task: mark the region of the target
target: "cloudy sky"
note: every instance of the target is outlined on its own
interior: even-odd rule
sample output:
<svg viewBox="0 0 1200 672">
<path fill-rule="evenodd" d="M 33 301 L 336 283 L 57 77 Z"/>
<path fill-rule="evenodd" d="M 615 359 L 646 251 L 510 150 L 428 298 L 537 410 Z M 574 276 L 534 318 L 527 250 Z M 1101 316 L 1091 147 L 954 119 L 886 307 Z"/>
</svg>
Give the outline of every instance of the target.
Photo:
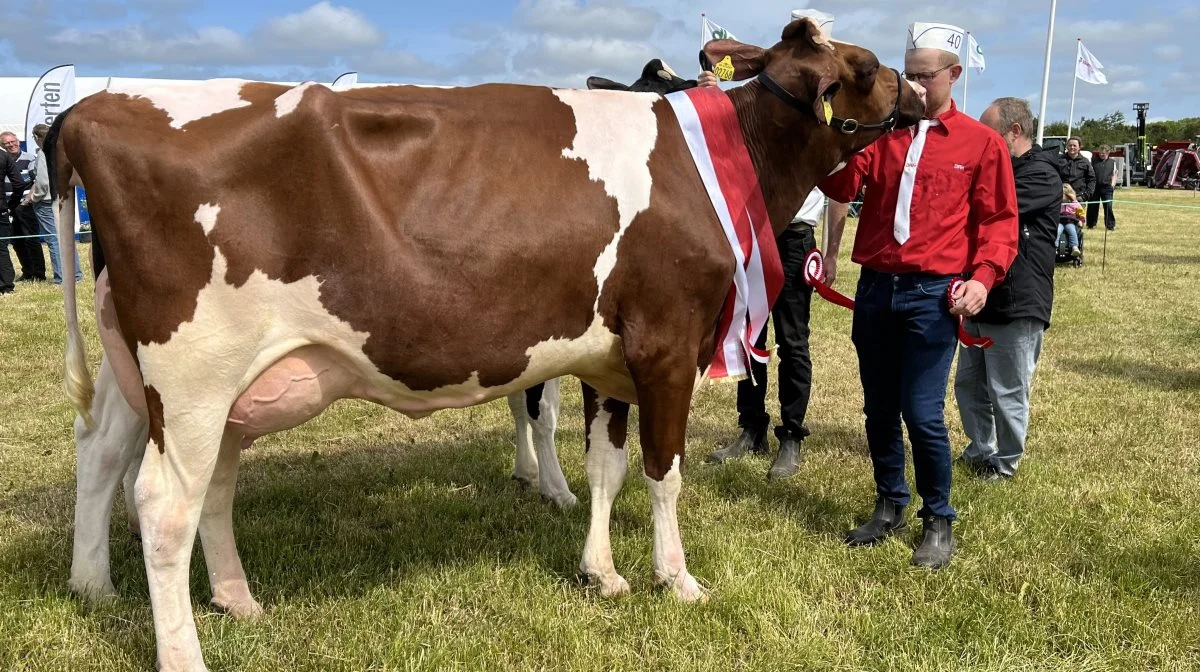
<svg viewBox="0 0 1200 672">
<path fill-rule="evenodd" d="M 467 84 L 494 80 L 579 87 L 592 73 L 630 82 L 649 58 L 662 57 L 685 77 L 696 75 L 701 10 L 741 40 L 767 46 L 776 41 L 791 9 L 806 6 L 803 0 L 744 0 L 709 4 L 684 0 L 327 0 L 321 2 L 269 0 L 0 0 L 6 27 L 0 43 L 0 75 L 36 76 L 50 66 L 73 61 L 79 76 L 139 76 L 181 78 L 231 76 L 278 81 L 331 80 L 343 71 L 358 70 L 360 81 Z M 1068 117 L 1076 38 L 1080 38 L 1104 65 L 1110 86 L 1080 84 L 1075 115 L 1096 117 L 1118 109 L 1132 117 L 1132 102 L 1150 101 L 1152 118 L 1200 117 L 1200 61 L 1186 51 L 1200 33 L 1200 6 L 1183 0 L 1059 0 L 1047 116 L 1054 121 Z M 835 15 L 835 37 L 874 49 L 884 62 L 901 69 L 907 23 L 920 20 L 953 23 L 974 32 L 986 53 L 988 67 L 982 75 L 972 71 L 967 111 L 976 116 L 988 100 L 1004 94 L 1039 100 L 1050 0 L 994 0 L 909 2 L 904 0 L 825 0 L 812 6 Z"/>
</svg>

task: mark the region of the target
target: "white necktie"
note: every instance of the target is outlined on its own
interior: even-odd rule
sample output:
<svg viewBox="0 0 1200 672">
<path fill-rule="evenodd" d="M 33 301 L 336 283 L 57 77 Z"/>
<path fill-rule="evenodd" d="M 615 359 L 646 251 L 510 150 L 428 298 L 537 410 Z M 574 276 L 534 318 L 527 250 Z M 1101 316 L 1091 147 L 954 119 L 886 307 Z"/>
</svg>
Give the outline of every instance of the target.
<svg viewBox="0 0 1200 672">
<path fill-rule="evenodd" d="M 922 119 L 919 123 L 916 133 L 908 152 L 905 165 L 900 184 L 896 209 L 894 218 L 893 233 L 896 241 L 902 245 L 910 238 L 910 217 L 913 192 L 918 165 L 924 149 L 928 129 L 940 123 L 935 120 Z"/>
</svg>

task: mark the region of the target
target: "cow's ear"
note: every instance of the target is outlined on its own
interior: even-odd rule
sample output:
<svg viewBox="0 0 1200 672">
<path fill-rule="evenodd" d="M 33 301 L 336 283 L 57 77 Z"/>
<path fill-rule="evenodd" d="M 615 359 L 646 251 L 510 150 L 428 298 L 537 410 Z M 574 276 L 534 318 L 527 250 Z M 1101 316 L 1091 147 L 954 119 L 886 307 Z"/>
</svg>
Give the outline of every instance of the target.
<svg viewBox="0 0 1200 672">
<path fill-rule="evenodd" d="M 608 90 L 629 91 L 631 87 L 603 77 L 591 76 L 586 80 L 587 88 L 591 90 L 598 89 Z"/>
<path fill-rule="evenodd" d="M 759 47 L 728 39 L 717 39 L 705 44 L 702 53 L 711 70 L 719 79 L 727 81 L 740 81 L 756 76 L 765 68 L 767 60 L 767 51 Z"/>
</svg>

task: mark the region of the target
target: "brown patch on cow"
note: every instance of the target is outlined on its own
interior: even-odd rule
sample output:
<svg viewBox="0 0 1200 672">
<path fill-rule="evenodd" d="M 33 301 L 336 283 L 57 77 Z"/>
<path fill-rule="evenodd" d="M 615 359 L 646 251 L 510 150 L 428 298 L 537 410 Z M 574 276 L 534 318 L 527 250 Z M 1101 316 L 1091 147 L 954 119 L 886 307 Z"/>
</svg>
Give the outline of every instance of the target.
<svg viewBox="0 0 1200 672">
<path fill-rule="evenodd" d="M 618 449 L 624 449 L 627 439 L 627 432 L 629 404 L 610 398 L 605 398 L 602 404 L 603 409 L 610 414 L 607 430 L 611 444 Z"/>
<path fill-rule="evenodd" d="M 598 411 L 598 394 L 594 388 L 584 382 L 582 385 L 582 392 L 585 421 L 585 453 L 590 452 L 591 444 L 591 428 Z"/>
<path fill-rule="evenodd" d="M 165 453 L 164 434 L 163 430 L 164 424 L 164 411 L 161 397 L 158 391 L 152 386 L 145 386 L 145 393 L 149 424 L 149 439 L 154 442 L 160 453 Z"/>
</svg>

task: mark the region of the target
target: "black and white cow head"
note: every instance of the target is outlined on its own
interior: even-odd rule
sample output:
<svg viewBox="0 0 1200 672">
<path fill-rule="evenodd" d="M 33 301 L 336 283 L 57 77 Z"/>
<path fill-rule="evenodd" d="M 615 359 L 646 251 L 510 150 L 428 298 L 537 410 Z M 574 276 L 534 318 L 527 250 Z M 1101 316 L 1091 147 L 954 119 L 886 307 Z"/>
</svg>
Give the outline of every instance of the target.
<svg viewBox="0 0 1200 672">
<path fill-rule="evenodd" d="M 587 88 L 640 92 L 651 92 L 663 95 L 696 86 L 697 80 L 686 80 L 680 77 L 662 60 L 657 58 L 649 61 L 645 66 L 639 79 L 631 85 L 622 84 L 606 78 L 593 76 L 587 79 Z"/>
</svg>

